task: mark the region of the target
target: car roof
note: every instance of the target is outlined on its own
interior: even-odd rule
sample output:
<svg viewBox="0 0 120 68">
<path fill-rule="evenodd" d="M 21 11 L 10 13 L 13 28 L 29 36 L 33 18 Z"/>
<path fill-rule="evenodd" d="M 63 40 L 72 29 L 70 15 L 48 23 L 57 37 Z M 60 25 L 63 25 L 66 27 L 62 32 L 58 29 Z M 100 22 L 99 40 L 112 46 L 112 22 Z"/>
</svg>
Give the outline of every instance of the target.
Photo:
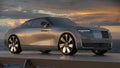
<svg viewBox="0 0 120 68">
<path fill-rule="evenodd" d="M 31 19 L 30 20 L 40 19 L 45 18 L 45 19 L 50 18 L 57 18 L 61 19 L 65 19 L 67 18 L 57 17 L 40 17 Z"/>
</svg>

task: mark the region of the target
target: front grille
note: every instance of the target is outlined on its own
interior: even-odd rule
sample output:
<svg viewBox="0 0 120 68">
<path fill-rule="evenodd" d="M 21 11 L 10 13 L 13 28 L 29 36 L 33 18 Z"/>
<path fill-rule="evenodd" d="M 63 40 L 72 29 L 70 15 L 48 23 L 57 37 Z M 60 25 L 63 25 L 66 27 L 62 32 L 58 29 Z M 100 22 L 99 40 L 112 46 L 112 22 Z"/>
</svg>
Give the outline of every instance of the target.
<svg viewBox="0 0 120 68">
<path fill-rule="evenodd" d="M 110 46 L 110 44 L 106 43 L 83 43 L 83 47 L 87 47 L 98 48 L 109 48 Z"/>
<path fill-rule="evenodd" d="M 102 35 L 102 38 L 109 38 L 109 35 L 107 31 L 101 31 Z"/>
<path fill-rule="evenodd" d="M 105 38 L 109 38 L 109 36 L 108 31 L 102 31 L 90 30 L 92 31 L 84 32 L 80 32 L 81 36 L 83 37 L 81 38 L 101 38 L 99 39 Z"/>
<path fill-rule="evenodd" d="M 87 32 L 80 32 L 81 36 L 84 38 L 93 38 L 94 36 L 93 37 L 93 32 L 91 31 Z"/>
</svg>

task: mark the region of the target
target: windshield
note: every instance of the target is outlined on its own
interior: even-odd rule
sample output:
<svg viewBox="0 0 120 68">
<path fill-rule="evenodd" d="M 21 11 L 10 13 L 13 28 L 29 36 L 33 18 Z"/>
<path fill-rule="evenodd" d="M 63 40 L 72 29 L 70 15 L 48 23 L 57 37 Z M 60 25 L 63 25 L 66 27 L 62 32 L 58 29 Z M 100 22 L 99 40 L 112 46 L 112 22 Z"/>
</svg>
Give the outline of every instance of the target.
<svg viewBox="0 0 120 68">
<path fill-rule="evenodd" d="M 61 26 L 66 25 L 70 25 L 72 26 L 77 25 L 75 23 L 70 20 L 66 18 L 49 18 L 51 22 L 55 25 L 63 25 Z"/>
</svg>

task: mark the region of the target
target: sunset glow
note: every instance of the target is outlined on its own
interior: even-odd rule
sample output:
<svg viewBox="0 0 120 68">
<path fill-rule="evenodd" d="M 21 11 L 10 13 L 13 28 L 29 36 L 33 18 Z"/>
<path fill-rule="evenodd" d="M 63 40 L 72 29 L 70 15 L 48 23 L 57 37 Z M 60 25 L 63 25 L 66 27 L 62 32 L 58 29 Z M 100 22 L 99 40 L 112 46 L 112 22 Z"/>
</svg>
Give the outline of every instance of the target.
<svg viewBox="0 0 120 68">
<path fill-rule="evenodd" d="M 107 28 L 108 29 L 112 32 L 120 32 L 119 28 L 120 30 L 120 26 L 102 26 L 103 28 Z"/>
<path fill-rule="evenodd" d="M 55 17 L 62 17 L 69 18 L 75 22 L 79 24 L 96 24 L 108 25 L 106 24 L 112 25 L 116 25 L 120 23 L 120 17 L 119 0 L 118 2 L 113 0 L 101 0 L 103 1 L 97 0 L 90 0 L 92 1 L 86 0 L 88 1 L 82 0 L 47 0 L 49 1 L 43 0 L 31 0 L 24 2 L 24 0 L 19 1 L 13 0 L 4 0 L 0 3 L 2 3 L 2 5 L 0 5 L 2 8 L 0 11 L 1 17 L 0 15 L 1 20 L 4 19 L 10 19 L 9 21 L 7 20 L 1 21 L 2 24 L 0 24 L 2 26 L 7 26 L 14 27 L 21 24 L 25 21 L 29 19 L 40 17 L 46 17 L 50 16 Z"/>
<path fill-rule="evenodd" d="M 3 25 L 6 26 L 14 27 L 21 24 L 30 19 L 15 19 L 17 20 L 13 20 L 5 21 L 7 22 Z"/>
<path fill-rule="evenodd" d="M 15 22 L 13 21 L 9 21 L 5 23 L 7 24 L 5 25 L 11 26 L 9 27 L 14 27 L 15 26 Z"/>
<path fill-rule="evenodd" d="M 21 23 L 19 24 L 22 24 L 26 21 L 30 19 L 19 19 L 15 22 Z"/>
<path fill-rule="evenodd" d="M 77 11 L 79 12 L 75 12 L 74 15 L 85 15 L 94 14 L 98 14 L 98 12 L 83 12 Z"/>
<path fill-rule="evenodd" d="M 120 10 L 119 6 L 120 1 L 118 0 L 28 0 L 23 1 L 25 0 L 2 0 L 0 6 L 1 7 L 3 7 L 0 10 L 0 24 L 1 30 L 4 26 L 4 28 L 3 30 L 7 28 L 12 28 L 17 26 L 23 23 L 27 20 L 40 17 L 59 17 L 69 18 L 70 19 L 76 23 L 78 23 L 80 25 L 84 24 L 87 25 L 94 25 L 107 26 L 105 25 L 112 26 L 116 26 L 114 25 L 120 26 Z M 117 32 L 117 28 L 115 27 L 106 27 L 109 29 L 115 32 Z"/>
<path fill-rule="evenodd" d="M 114 10 L 110 9 L 112 10 L 107 11 L 109 10 L 103 10 L 105 11 L 101 10 L 97 11 L 98 10 L 92 11 L 76 11 L 72 14 L 77 15 L 83 15 L 96 14 L 109 14 L 116 15 L 114 14 L 119 15 L 120 15 L 119 11 L 118 10 Z"/>
</svg>

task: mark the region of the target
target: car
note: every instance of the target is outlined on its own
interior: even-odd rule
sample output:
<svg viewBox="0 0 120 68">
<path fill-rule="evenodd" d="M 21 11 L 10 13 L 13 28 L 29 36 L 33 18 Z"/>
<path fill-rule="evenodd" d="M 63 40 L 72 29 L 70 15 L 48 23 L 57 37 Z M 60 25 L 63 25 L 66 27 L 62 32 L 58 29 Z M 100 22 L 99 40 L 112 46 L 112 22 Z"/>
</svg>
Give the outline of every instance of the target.
<svg viewBox="0 0 120 68">
<path fill-rule="evenodd" d="M 38 50 L 42 52 L 43 53 L 48 53 L 53 50 L 59 50 L 62 54 L 67 55 L 73 55 L 79 50 L 91 50 L 94 54 L 98 55 L 102 55 L 112 48 L 111 39 L 112 39 L 110 31 L 107 29 L 99 27 L 91 27 L 81 26 L 76 24 L 69 19 L 65 18 L 55 17 L 38 17 L 40 18 L 35 18 L 27 21 L 23 24 L 14 28 L 9 30 L 5 35 L 5 43 L 11 53 L 16 54 L 17 54 L 21 53 L 22 50 Z"/>
</svg>

